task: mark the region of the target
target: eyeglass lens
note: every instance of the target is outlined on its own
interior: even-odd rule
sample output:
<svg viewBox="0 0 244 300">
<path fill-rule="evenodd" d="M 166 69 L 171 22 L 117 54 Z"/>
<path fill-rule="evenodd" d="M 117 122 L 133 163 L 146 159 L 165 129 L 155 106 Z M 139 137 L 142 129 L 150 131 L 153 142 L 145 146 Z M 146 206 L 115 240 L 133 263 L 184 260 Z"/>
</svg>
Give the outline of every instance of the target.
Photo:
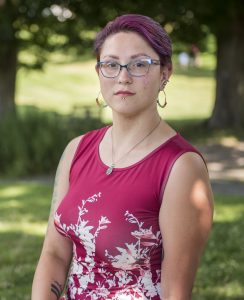
<svg viewBox="0 0 244 300">
<path fill-rule="evenodd" d="M 129 62 L 127 65 L 121 65 L 117 62 L 107 61 L 109 62 L 101 62 L 100 64 L 100 68 L 102 72 L 102 74 L 106 77 L 114 77 L 118 76 L 120 72 L 123 67 L 127 69 L 127 70 L 131 76 L 143 76 L 147 74 L 150 65 L 156 63 L 151 60 L 147 59 L 143 60 L 137 60 Z"/>
</svg>

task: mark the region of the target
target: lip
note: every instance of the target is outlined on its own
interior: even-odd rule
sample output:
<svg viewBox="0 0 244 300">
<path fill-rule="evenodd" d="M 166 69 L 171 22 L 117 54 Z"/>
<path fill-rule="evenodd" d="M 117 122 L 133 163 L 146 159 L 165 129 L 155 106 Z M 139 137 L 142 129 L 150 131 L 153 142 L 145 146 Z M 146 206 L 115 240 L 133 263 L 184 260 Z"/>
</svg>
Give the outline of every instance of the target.
<svg viewBox="0 0 244 300">
<path fill-rule="evenodd" d="M 128 91 L 126 91 L 120 90 L 116 92 L 115 95 L 119 95 L 130 96 L 135 95 L 135 93 Z"/>
</svg>

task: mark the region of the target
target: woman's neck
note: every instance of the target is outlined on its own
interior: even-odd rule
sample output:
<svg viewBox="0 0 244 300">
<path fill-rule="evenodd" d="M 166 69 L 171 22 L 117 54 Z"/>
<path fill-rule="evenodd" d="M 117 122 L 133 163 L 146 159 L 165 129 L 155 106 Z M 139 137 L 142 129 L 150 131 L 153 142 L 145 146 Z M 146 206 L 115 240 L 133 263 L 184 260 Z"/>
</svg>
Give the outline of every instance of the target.
<svg viewBox="0 0 244 300">
<path fill-rule="evenodd" d="M 145 115 L 146 114 L 129 117 L 113 114 L 113 137 L 114 145 L 117 149 L 118 146 L 127 148 L 132 145 L 137 141 L 141 139 L 151 131 L 158 123 L 160 119 L 158 112 Z"/>
</svg>

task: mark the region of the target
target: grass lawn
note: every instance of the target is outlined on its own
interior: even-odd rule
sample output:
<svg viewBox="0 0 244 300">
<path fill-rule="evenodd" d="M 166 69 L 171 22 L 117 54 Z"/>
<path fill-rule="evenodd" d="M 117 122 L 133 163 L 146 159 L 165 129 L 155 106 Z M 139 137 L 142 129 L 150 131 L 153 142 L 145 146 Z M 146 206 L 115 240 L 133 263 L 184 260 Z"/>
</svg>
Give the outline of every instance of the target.
<svg viewBox="0 0 244 300">
<path fill-rule="evenodd" d="M 31 284 L 35 268 L 40 252 L 46 227 L 46 223 L 49 213 L 49 208 L 52 190 L 51 185 L 47 183 L 13 181 L 0 183 L 0 267 L 0 300 L 10 299 L 21 300 L 30 299 Z M 208 245 L 201 263 L 194 289 L 194 295 L 193 300 L 244 300 L 244 217 L 244 208 L 243 197 L 215 195 L 215 219 L 213 228 Z"/>
<path fill-rule="evenodd" d="M 99 91 L 99 82 L 94 67 L 96 63 L 94 59 L 88 59 L 74 62 L 65 60 L 64 56 L 58 59 L 53 59 L 45 66 L 44 71 L 28 71 L 20 70 L 17 79 L 18 85 L 16 99 L 18 105 L 33 105 L 45 110 L 52 110 L 66 114 L 72 113 L 74 106 L 90 105 L 96 107 L 95 99 Z M 163 118 L 168 119 L 201 119 L 209 117 L 212 111 L 214 96 L 214 87 L 215 85 L 213 76 L 214 64 L 214 57 L 207 54 L 202 54 L 201 58 L 202 64 L 201 68 L 191 68 L 188 70 L 181 70 L 175 62 L 174 72 L 165 90 L 166 91 L 168 104 L 166 108 L 159 110 Z M 109 108 L 103 110 L 103 116 L 105 120 L 109 120 L 112 116 Z M 161 92 L 161 100 L 163 103 L 163 96 Z"/>
</svg>

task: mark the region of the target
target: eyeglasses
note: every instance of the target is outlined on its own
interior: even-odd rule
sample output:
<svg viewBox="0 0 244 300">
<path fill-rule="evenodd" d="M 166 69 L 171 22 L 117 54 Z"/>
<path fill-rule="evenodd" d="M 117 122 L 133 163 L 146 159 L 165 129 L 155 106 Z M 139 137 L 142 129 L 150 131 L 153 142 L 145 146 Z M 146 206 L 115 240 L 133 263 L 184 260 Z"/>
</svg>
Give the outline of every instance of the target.
<svg viewBox="0 0 244 300">
<path fill-rule="evenodd" d="M 137 77 L 145 76 L 148 72 L 150 67 L 150 65 L 160 65 L 160 61 L 158 60 L 154 60 L 150 58 L 142 58 L 144 59 L 139 59 L 130 61 L 128 64 L 122 65 L 117 62 L 113 61 L 109 61 L 99 62 L 98 61 L 97 66 L 100 69 L 103 76 L 109 78 L 114 78 L 118 76 L 122 68 L 126 68 L 129 74 L 129 75 Z"/>
</svg>

